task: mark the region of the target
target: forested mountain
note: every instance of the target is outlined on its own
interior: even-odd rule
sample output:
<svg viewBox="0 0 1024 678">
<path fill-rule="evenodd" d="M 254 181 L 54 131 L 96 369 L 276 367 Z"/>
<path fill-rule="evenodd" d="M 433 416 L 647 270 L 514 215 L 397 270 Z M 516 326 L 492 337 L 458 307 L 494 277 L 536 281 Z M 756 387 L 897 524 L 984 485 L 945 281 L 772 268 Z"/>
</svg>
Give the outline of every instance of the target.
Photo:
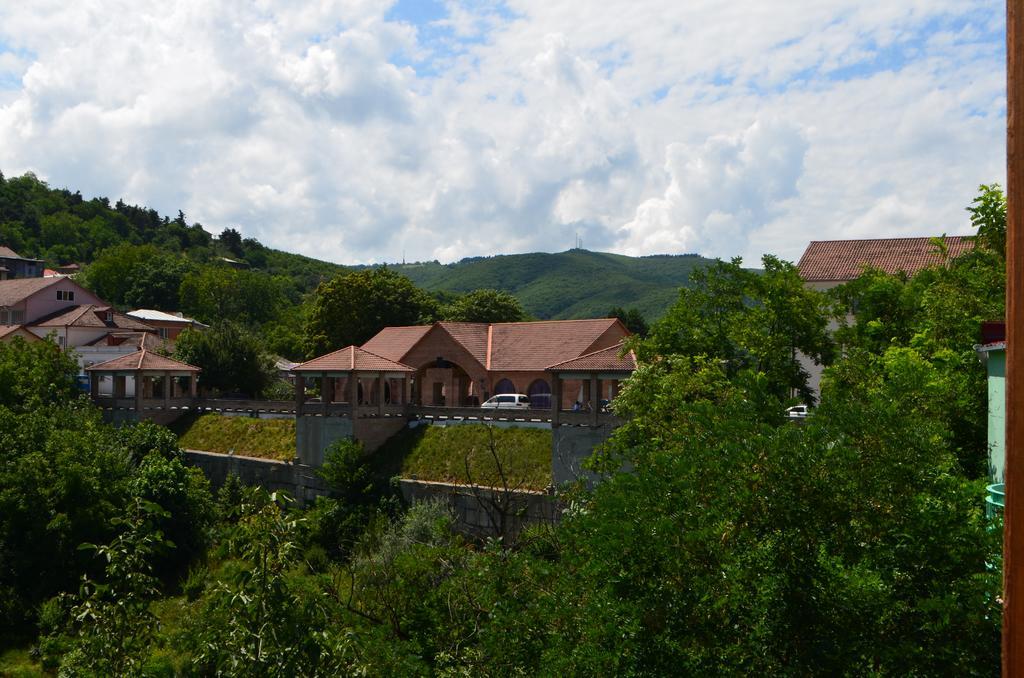
<svg viewBox="0 0 1024 678">
<path fill-rule="evenodd" d="M 266 247 L 253 238 L 242 238 L 235 229 L 226 229 L 217 237 L 179 211 L 175 219 L 159 215 L 155 210 L 100 198 L 85 199 L 78 191 L 51 188 L 31 174 L 5 179 L 0 173 L 0 242 L 25 256 L 45 259 L 49 266 L 72 263 L 91 264 L 115 246 L 151 246 L 154 250 L 119 250 L 118 259 L 162 257 L 157 272 L 146 270 L 145 286 L 169 290 L 164 310 L 181 310 L 176 285 L 191 270 L 207 265 L 222 265 L 221 257 L 244 262 L 252 272 L 276 277 L 289 298 L 296 303 L 321 282 L 337 274 L 362 267 L 344 266 Z M 613 306 L 636 308 L 650 320 L 659 317 L 676 298 L 678 287 L 686 285 L 692 270 L 710 263 L 698 255 L 633 257 L 575 249 L 555 254 L 538 253 L 468 258 L 450 265 L 433 262 L 393 265 L 396 270 L 412 279 L 419 286 L 444 298 L 488 287 L 516 295 L 529 315 L 541 319 L 604 316 Z M 153 306 L 162 306 L 151 294 L 130 294 L 127 284 L 122 291 L 103 290 L 116 305 L 131 305 L 142 300 Z M 120 269 L 109 276 L 127 283 L 134 273 Z"/>
<path fill-rule="evenodd" d="M 691 272 L 710 264 L 709 260 L 694 254 L 636 257 L 575 249 L 555 254 L 537 253 L 468 258 L 445 266 L 436 262 L 400 265 L 396 269 L 427 290 L 460 293 L 487 287 L 508 292 L 516 296 L 531 315 L 545 319 L 570 319 L 602 316 L 613 306 L 636 307 L 648 318 L 659 318 L 677 297 L 679 287 L 687 285 Z"/>
</svg>

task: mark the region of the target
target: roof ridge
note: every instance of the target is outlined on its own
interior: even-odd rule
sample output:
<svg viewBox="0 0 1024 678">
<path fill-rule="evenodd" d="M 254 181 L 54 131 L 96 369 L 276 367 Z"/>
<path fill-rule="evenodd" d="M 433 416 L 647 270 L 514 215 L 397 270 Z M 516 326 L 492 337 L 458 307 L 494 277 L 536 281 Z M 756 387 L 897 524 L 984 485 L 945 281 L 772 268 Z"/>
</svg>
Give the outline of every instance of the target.
<svg viewBox="0 0 1024 678">
<path fill-rule="evenodd" d="M 549 323 L 591 322 L 608 321 L 616 320 L 618 318 L 575 318 L 573 319 L 547 319 L 527 321 L 518 321 L 499 323 L 488 323 L 489 326 L 522 325 Z"/>
<path fill-rule="evenodd" d="M 493 328 L 493 324 L 489 323 L 487 329 L 487 337 L 485 351 L 485 368 L 488 372 L 491 370 L 492 354 Z"/>
<path fill-rule="evenodd" d="M 976 235 L 966 234 L 968 235 L 944 235 L 924 236 L 907 236 L 884 238 L 855 238 L 839 239 L 817 240 L 810 240 L 808 244 L 859 242 L 870 242 L 908 240 L 930 240 L 934 238 L 952 239 L 975 238 Z"/>
</svg>

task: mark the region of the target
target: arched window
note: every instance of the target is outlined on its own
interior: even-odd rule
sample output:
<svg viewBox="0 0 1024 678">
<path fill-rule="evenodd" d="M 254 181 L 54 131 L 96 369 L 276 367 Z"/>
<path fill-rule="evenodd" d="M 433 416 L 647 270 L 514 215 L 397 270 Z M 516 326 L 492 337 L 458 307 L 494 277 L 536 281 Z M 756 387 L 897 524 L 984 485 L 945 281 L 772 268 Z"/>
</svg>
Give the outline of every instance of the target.
<svg viewBox="0 0 1024 678">
<path fill-rule="evenodd" d="M 496 383 L 494 393 L 494 395 L 515 393 L 515 386 L 509 379 L 505 378 Z"/>
<path fill-rule="evenodd" d="M 551 405 L 551 388 L 547 381 L 543 379 L 536 379 L 530 385 L 528 389 L 528 394 L 530 398 L 531 407 L 539 409 L 550 409 Z"/>
</svg>

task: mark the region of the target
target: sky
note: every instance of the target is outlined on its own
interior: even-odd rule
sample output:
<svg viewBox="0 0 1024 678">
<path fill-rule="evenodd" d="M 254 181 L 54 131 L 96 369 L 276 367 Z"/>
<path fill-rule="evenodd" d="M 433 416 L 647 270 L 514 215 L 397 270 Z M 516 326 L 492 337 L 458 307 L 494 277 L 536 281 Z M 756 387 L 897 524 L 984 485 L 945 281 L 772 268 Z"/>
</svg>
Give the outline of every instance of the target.
<svg viewBox="0 0 1024 678">
<path fill-rule="evenodd" d="M 0 0 L 0 169 L 7 177 L 31 171 L 51 185 L 140 204 L 172 216 L 180 210 L 215 234 L 230 226 L 273 247 L 342 263 L 396 262 L 569 249 L 579 235 L 585 248 L 634 255 L 694 253 L 755 263 L 765 252 L 796 261 L 810 240 L 970 233 L 966 210 L 980 183 L 1005 182 L 1005 5 L 991 0 L 673 0 L 525 0 L 460 2 L 345 0 L 175 0 Z"/>
</svg>

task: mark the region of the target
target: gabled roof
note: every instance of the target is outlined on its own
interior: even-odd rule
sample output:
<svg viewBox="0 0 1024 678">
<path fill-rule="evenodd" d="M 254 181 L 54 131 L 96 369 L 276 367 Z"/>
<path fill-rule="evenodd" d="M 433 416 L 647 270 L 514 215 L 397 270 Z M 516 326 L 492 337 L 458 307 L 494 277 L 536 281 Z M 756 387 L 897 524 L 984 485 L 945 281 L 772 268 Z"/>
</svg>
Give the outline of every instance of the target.
<svg viewBox="0 0 1024 678">
<path fill-rule="evenodd" d="M 25 325 L 11 325 L 9 326 L 0 326 L 0 340 L 6 339 L 12 335 L 16 334 L 25 338 L 29 341 L 41 341 L 42 339 L 33 333 L 26 329 Z"/>
<path fill-rule="evenodd" d="M 403 364 L 375 354 L 355 346 L 347 347 L 313 359 L 292 368 L 292 372 L 350 372 L 354 371 L 383 372 L 416 372 L 413 368 Z"/>
<path fill-rule="evenodd" d="M 6 258 L 19 259 L 29 261 L 33 261 L 38 262 L 43 260 L 40 259 L 33 259 L 25 257 L 20 255 L 10 248 L 2 245 L 0 245 L 0 258 Z"/>
<path fill-rule="evenodd" d="M 86 367 L 86 371 L 147 371 L 200 372 L 200 368 L 149 351 L 141 348 L 139 351 L 101 363 Z"/>
<path fill-rule="evenodd" d="M 434 325 L 440 328 L 446 332 L 483 366 L 487 365 L 489 325 L 485 323 L 476 323 L 441 321 Z"/>
<path fill-rule="evenodd" d="M 16 305 L 28 297 L 58 282 L 65 281 L 66 277 L 53 277 L 49 278 L 19 278 L 0 281 L 0 307 L 7 307 Z"/>
<path fill-rule="evenodd" d="M 127 331 L 123 332 L 112 332 L 101 336 L 85 344 L 85 346 L 118 346 L 142 348 L 149 350 L 154 350 L 165 347 L 167 342 L 151 331 Z"/>
<path fill-rule="evenodd" d="M 364 344 L 362 348 L 367 351 L 394 361 L 399 361 L 410 351 L 412 347 L 433 328 L 429 325 L 423 326 L 408 326 L 386 327 Z"/>
<path fill-rule="evenodd" d="M 942 263 L 941 258 L 930 237 L 821 241 L 811 241 L 797 266 L 804 281 L 815 282 L 848 281 L 857 278 L 865 267 L 873 267 L 890 274 L 904 272 L 911 275 L 925 268 Z M 955 258 L 973 249 L 974 243 L 972 236 L 947 236 L 943 238 L 948 250 L 948 258 Z"/>
<path fill-rule="evenodd" d="M 154 328 L 132 317 L 112 310 L 109 306 L 101 306 L 89 304 L 70 306 L 33 321 L 30 325 L 38 327 L 63 327 L 112 328 L 118 329 L 155 332 Z M 108 323 L 105 319 L 106 312 L 112 312 L 112 321 Z"/>
<path fill-rule="evenodd" d="M 384 329 L 362 347 L 394 361 L 402 361 L 430 332 L 443 332 L 464 349 L 487 371 L 543 371 L 550 365 L 581 356 L 609 330 L 622 322 L 614 318 L 539 321 L 510 323 L 470 323 L 441 321 L 429 326 L 395 327 Z M 622 334 L 629 334 L 623 326 Z"/>
<path fill-rule="evenodd" d="M 620 322 L 617 318 L 547 321 L 491 324 L 487 369 L 494 371 L 542 371 L 550 365 L 581 356 L 607 331 Z"/>
<path fill-rule="evenodd" d="M 559 372 L 565 371 L 632 372 L 636 370 L 637 364 L 635 353 L 631 350 L 623 353 L 623 343 L 611 347 L 586 354 L 579 357 L 549 366 L 546 370 Z"/>
<path fill-rule="evenodd" d="M 185 324 L 197 325 L 203 327 L 207 326 L 191 318 L 180 315 L 168 313 L 152 309 L 138 309 L 129 311 L 125 315 L 144 321 L 156 321 Z"/>
</svg>

